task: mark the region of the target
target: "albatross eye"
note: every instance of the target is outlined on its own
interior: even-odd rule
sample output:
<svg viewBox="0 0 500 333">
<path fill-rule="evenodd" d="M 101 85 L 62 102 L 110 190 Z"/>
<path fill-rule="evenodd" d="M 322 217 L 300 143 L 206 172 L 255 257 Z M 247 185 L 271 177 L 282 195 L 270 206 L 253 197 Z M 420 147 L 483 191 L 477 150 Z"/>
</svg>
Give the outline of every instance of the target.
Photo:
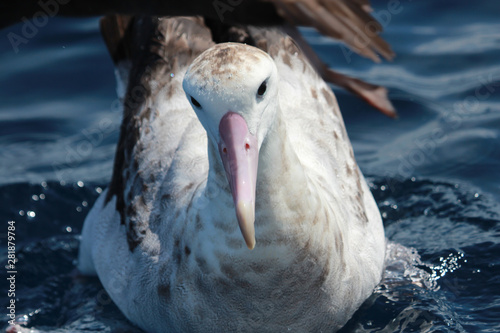
<svg viewBox="0 0 500 333">
<path fill-rule="evenodd" d="M 198 108 L 202 107 L 201 106 L 201 105 L 197 100 L 192 97 L 191 96 L 191 101 L 194 106 Z"/>
<path fill-rule="evenodd" d="M 264 96 L 265 92 L 266 94 L 267 86 L 267 81 L 265 81 L 259 86 L 261 87 L 259 87 L 257 92 L 258 96 Z"/>
</svg>

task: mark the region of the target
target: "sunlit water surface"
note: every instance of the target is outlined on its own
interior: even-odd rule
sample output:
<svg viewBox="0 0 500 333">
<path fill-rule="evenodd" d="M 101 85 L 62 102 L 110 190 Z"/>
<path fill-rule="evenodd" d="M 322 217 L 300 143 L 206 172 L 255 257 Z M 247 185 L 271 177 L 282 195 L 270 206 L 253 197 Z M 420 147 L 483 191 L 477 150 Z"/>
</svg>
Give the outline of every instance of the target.
<svg viewBox="0 0 500 333">
<path fill-rule="evenodd" d="M 460 0 L 445 9 L 430 1 L 401 1 L 395 10 L 384 1 L 375 1 L 375 11 L 385 27 L 384 37 L 393 45 L 397 58 L 391 63 L 375 64 L 351 54 L 348 50 L 308 29 L 302 30 L 318 53 L 332 68 L 387 87 L 401 117 L 395 121 L 384 117 L 356 98 L 341 91 L 336 91 L 358 162 L 366 176 L 384 219 L 386 234 L 391 243 L 385 280 L 345 328 L 343 332 L 500 332 L 500 146 L 500 21 L 500 2 Z M 82 223 L 91 206 L 109 180 L 121 115 L 115 91 L 113 68 L 98 31 L 98 19 L 57 19 L 49 21 L 15 53 L 7 37 L 9 32 L 22 33 L 22 23 L 0 32 L 0 179 L 1 263 L 7 263 L 7 234 L 9 221 L 15 221 L 17 263 L 16 290 L 16 321 L 23 327 L 46 332 L 134 332 L 139 330 L 128 322 L 110 300 L 97 278 L 77 278 L 74 271 Z M 8 302 L 6 278 L 2 278 L 0 301 L 4 313 Z M 2 315 L 0 326 L 7 327 L 7 317 Z"/>
</svg>

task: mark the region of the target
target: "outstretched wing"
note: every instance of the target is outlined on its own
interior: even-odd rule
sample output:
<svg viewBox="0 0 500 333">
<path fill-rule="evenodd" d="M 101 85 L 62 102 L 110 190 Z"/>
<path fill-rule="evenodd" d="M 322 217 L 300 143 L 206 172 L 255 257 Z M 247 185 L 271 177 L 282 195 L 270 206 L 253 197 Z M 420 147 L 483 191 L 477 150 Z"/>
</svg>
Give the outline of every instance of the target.
<svg viewBox="0 0 500 333">
<path fill-rule="evenodd" d="M 237 0 L 233 1 L 219 0 L 210 1 L 204 0 L 175 1 L 167 0 L 143 0 L 117 1 L 86 0 L 56 1 L 25 0 L 23 1 L 4 1 L 0 6 L 0 28 L 41 15 L 52 17 L 56 15 L 77 16 L 94 16 L 115 14 L 128 15 L 181 16 L 193 16 L 198 15 L 218 20 L 222 23 L 252 25 L 271 25 L 282 24 L 284 20 L 294 25 L 312 26 L 323 34 L 343 41 L 361 55 L 371 58 L 375 61 L 379 61 L 377 52 L 387 59 L 392 59 L 393 55 L 389 45 L 377 35 L 382 31 L 382 27 L 370 14 L 371 8 L 368 0 Z"/>
<path fill-rule="evenodd" d="M 378 34 L 382 31 L 382 26 L 370 14 L 371 8 L 368 0 L 294 0 L 290 1 L 284 0 L 268 0 L 275 4 L 279 14 L 294 25 L 311 26 L 315 28 L 323 34 L 340 40 L 344 42 L 356 52 L 377 62 L 381 61 L 377 55 L 378 53 L 388 60 L 392 59 L 395 56 L 389 44 L 382 39 Z"/>
</svg>

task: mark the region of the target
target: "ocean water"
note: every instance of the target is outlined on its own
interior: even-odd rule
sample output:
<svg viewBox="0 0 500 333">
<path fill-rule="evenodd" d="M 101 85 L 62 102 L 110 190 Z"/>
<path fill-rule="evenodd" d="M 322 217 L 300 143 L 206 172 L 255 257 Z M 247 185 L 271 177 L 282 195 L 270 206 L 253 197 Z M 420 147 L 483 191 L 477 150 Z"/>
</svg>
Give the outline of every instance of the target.
<svg viewBox="0 0 500 333">
<path fill-rule="evenodd" d="M 343 330 L 347 332 L 500 332 L 500 19 L 500 3 L 496 1 L 391 1 L 373 1 L 375 13 L 385 28 L 383 37 L 391 43 L 397 55 L 394 61 L 377 64 L 357 56 L 341 45 L 308 29 L 302 31 L 320 56 L 334 69 L 389 88 L 391 98 L 399 113 L 398 120 L 387 119 L 355 97 L 335 88 L 357 160 L 365 175 L 383 216 L 387 237 L 391 242 L 390 263 L 384 281 Z M 23 23 L 0 31 L 0 258 L 5 266 L 8 262 L 7 240 L 9 227 L 15 226 L 15 249 L 17 257 L 15 280 L 16 322 L 27 331 L 56 332 L 133 332 L 140 331 L 127 321 L 108 297 L 97 278 L 82 278 L 74 272 L 82 223 L 92 204 L 109 181 L 121 117 L 112 64 L 98 31 L 98 19 L 49 18 L 30 30 Z M 7 328 L 9 297 L 8 268 L 1 268 L 0 329 Z M 24 42 L 12 46 L 8 34 L 25 36 Z"/>
</svg>

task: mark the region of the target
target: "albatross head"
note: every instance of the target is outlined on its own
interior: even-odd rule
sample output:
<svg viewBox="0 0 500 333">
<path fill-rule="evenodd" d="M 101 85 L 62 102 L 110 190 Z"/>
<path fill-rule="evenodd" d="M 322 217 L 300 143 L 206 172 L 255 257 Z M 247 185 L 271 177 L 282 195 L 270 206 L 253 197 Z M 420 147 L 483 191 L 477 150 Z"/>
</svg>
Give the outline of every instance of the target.
<svg viewBox="0 0 500 333">
<path fill-rule="evenodd" d="M 257 48 L 237 43 L 216 44 L 197 57 L 188 69 L 184 78 L 183 87 L 187 97 L 214 146 L 218 147 L 220 159 L 225 169 L 235 206 L 238 223 L 248 248 L 253 249 L 255 245 L 255 195 L 259 150 L 265 137 L 273 122 L 278 109 L 277 87 L 278 79 L 276 66 L 270 56 Z"/>
</svg>

